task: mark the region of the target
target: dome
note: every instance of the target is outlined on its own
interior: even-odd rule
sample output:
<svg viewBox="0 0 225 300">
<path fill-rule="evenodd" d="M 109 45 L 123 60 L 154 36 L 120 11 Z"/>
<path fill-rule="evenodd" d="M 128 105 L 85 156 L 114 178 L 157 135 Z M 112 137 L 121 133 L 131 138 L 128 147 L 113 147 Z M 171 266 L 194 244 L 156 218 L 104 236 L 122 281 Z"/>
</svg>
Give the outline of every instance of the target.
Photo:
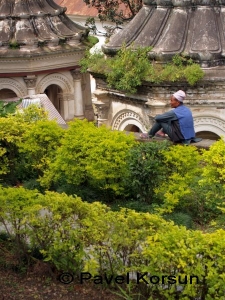
<svg viewBox="0 0 225 300">
<path fill-rule="evenodd" d="M 175 54 L 181 54 L 191 58 L 200 63 L 202 67 L 211 67 L 225 64 L 225 0 L 219 0 L 144 0 L 144 4 L 142 8 L 132 21 L 127 24 L 121 31 L 111 37 L 110 42 L 102 46 L 104 54 L 112 55 L 116 53 L 121 47 L 125 43 L 127 47 L 143 47 L 148 46 L 153 48 L 149 53 L 149 57 L 157 61 L 168 62 Z"/>
<path fill-rule="evenodd" d="M 58 6 L 53 0 L 0 0 L 0 57 L 13 56 L 41 55 L 53 51 L 66 51 L 78 46 L 83 36 L 88 34 L 86 28 L 71 21 L 65 14 L 66 8 Z"/>
</svg>

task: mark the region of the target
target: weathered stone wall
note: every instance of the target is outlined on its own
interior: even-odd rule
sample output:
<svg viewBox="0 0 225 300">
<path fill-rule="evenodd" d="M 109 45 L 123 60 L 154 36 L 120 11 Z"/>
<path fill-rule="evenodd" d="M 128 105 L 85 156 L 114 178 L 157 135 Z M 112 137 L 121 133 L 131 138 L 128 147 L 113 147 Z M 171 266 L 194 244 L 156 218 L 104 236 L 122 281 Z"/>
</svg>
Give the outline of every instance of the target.
<svg viewBox="0 0 225 300">
<path fill-rule="evenodd" d="M 225 136 L 225 67 L 216 67 L 218 68 L 205 69 L 205 79 L 192 87 L 183 82 L 177 83 L 152 84 L 145 82 L 138 90 L 137 94 L 129 96 L 121 92 L 112 89 L 108 89 L 106 84 L 103 78 L 98 78 L 95 76 L 97 84 L 97 89 L 94 93 L 95 97 L 94 104 L 98 113 L 99 125 L 104 124 L 111 127 L 116 130 L 126 130 L 127 125 L 134 125 L 138 127 L 140 132 L 145 132 L 152 126 L 155 116 L 171 109 L 170 106 L 170 95 L 180 89 L 184 90 L 187 95 L 185 103 L 193 112 L 196 133 L 203 132 L 211 132 L 219 136 Z"/>
</svg>

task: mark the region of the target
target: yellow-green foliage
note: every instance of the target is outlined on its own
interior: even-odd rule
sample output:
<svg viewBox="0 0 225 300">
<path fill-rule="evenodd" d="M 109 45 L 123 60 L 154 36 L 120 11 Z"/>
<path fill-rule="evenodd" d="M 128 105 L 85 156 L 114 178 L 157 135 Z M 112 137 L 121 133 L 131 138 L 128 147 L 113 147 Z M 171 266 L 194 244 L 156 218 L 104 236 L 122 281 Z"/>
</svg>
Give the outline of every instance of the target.
<svg viewBox="0 0 225 300">
<path fill-rule="evenodd" d="M 201 173 L 201 169 L 199 165 L 201 158 L 201 156 L 196 147 L 186 147 L 182 145 L 171 146 L 169 150 L 163 152 L 165 159 L 165 166 L 167 167 L 169 175 L 167 180 L 161 183 L 158 189 L 156 189 L 156 193 L 163 195 L 164 201 L 164 205 L 158 210 L 162 213 L 168 212 L 172 212 L 174 208 L 180 201 L 184 200 L 186 196 L 192 195 L 192 191 L 191 186 L 193 182 Z"/>
<path fill-rule="evenodd" d="M 43 120 L 38 120 L 33 126 L 29 126 L 22 136 L 22 140 L 19 144 L 19 152 L 26 156 L 26 164 L 29 170 L 31 167 L 33 170 L 38 171 L 38 175 L 42 175 L 45 170 L 48 166 L 53 158 L 55 157 L 55 153 L 56 149 L 60 146 L 60 140 L 63 135 L 63 130 L 55 121 Z"/>
<path fill-rule="evenodd" d="M 170 63 L 164 64 L 152 62 L 149 59 L 148 54 L 152 47 L 141 47 L 135 48 L 133 44 L 128 47 L 124 44 L 114 57 L 107 57 L 101 52 L 96 52 L 92 54 L 88 51 L 80 63 L 82 72 L 86 72 L 88 68 L 93 72 L 104 75 L 109 86 L 129 93 L 137 93 L 137 87 L 141 85 L 144 80 L 154 83 L 158 83 L 168 81 L 170 82 L 185 81 L 191 85 L 195 84 L 204 77 L 204 73 L 199 64 L 195 63 L 192 59 L 189 59 L 181 55 L 175 55 Z"/>
<path fill-rule="evenodd" d="M 203 171 L 204 182 L 207 184 L 211 184 L 213 185 L 218 184 L 222 184 L 225 188 L 225 143 L 222 139 L 215 143 L 211 146 L 209 151 L 204 151 L 203 155 L 203 159 L 205 163 Z"/>
<path fill-rule="evenodd" d="M 14 115 L 10 115 L 0 118 L 0 179 L 10 184 L 15 184 L 19 181 L 41 175 L 50 162 L 51 158 L 53 158 L 56 147 L 59 146 L 59 141 L 63 131 L 57 124 L 55 121 L 49 121 L 45 112 L 41 109 L 34 105 L 20 111 L 19 111 Z"/>
<path fill-rule="evenodd" d="M 0 142 L 1 140 L 0 147 L 0 175 L 9 173 L 11 168 L 12 168 L 15 163 L 14 159 L 17 153 L 17 146 L 20 141 L 21 141 L 21 137 L 25 130 L 25 126 L 22 125 L 24 124 L 19 124 L 19 123 L 12 115 L 7 118 L 4 117 L 0 118 Z"/>
<path fill-rule="evenodd" d="M 110 189 L 119 194 L 121 191 L 121 181 L 126 172 L 126 158 L 129 150 L 135 142 L 133 135 L 127 135 L 122 132 L 116 131 L 112 131 L 104 126 L 97 128 L 93 123 L 89 123 L 86 121 L 75 120 L 69 124 L 69 129 L 65 132 L 61 147 L 56 152 L 55 161 L 50 165 L 50 169 L 42 180 L 42 184 L 47 186 L 52 182 L 56 182 L 62 179 L 69 183 L 77 185 L 87 182 L 100 188 L 105 190 Z"/>
<path fill-rule="evenodd" d="M 34 190 L 30 191 L 23 188 L 0 188 L 0 225 L 7 230 L 11 238 L 15 237 L 18 249 L 25 252 L 28 256 L 27 248 L 22 248 L 25 242 L 29 242 L 29 247 L 38 247 L 44 255 L 45 260 L 51 262 L 61 271 L 69 271 L 78 274 L 86 271 L 96 275 L 126 275 L 127 272 L 131 272 L 143 274 L 147 272 L 144 278 L 148 283 L 141 279 L 137 285 L 137 289 L 143 292 L 146 299 L 217 299 L 224 300 L 225 230 L 219 230 L 212 233 L 205 233 L 198 231 L 192 231 L 176 226 L 171 222 L 167 222 L 158 216 L 147 213 L 138 213 L 132 210 L 122 209 L 117 212 L 113 212 L 106 206 L 97 202 L 90 204 L 83 202 L 80 198 L 52 192 L 47 192 L 43 195 Z M 150 283 L 149 275 L 159 277 L 161 283 L 157 284 Z M 188 284 L 181 284 L 177 281 L 179 275 L 182 281 L 187 275 Z M 170 283 L 168 276 L 175 276 L 177 283 Z M 198 276 L 190 284 L 190 276 Z M 163 284 L 161 276 L 166 276 Z"/>
<path fill-rule="evenodd" d="M 225 176 L 224 161 L 225 147 L 225 142 L 221 140 L 212 145 L 209 150 L 205 150 L 200 152 L 194 147 L 186 147 L 177 145 L 172 147 L 168 151 L 164 151 L 165 165 L 168 170 L 168 179 L 155 189 L 155 192 L 160 196 L 163 201 L 163 205 L 158 210 L 161 214 L 170 213 L 174 211 L 182 211 L 191 214 L 195 221 L 201 224 L 205 224 L 216 218 L 220 213 L 218 208 L 224 206 L 225 188 L 224 182 Z"/>
</svg>

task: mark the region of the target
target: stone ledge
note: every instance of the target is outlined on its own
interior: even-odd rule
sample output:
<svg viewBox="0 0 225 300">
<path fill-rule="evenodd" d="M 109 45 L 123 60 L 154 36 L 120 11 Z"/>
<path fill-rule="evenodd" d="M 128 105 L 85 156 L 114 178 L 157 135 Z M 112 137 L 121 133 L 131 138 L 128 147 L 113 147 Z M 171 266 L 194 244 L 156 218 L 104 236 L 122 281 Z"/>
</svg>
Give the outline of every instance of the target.
<svg viewBox="0 0 225 300">
<path fill-rule="evenodd" d="M 153 139 L 144 139 L 140 138 L 140 133 L 131 133 L 134 134 L 136 140 L 140 142 L 154 142 L 152 141 L 161 142 L 167 140 L 171 142 L 171 144 L 175 144 L 167 138 L 154 137 Z M 190 144 L 198 148 L 209 149 L 209 148 L 212 144 L 216 142 L 215 140 L 203 139 L 201 139 L 203 140 L 197 143 L 192 143 Z M 132 132 L 128 132 L 126 133 L 130 133 Z"/>
</svg>

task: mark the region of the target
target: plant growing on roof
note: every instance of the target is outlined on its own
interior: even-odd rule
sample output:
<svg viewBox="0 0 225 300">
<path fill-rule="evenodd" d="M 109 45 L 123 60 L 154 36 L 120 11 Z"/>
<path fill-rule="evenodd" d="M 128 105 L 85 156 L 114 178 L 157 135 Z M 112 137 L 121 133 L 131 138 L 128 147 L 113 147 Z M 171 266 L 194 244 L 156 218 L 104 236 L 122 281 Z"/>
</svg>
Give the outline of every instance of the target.
<svg viewBox="0 0 225 300">
<path fill-rule="evenodd" d="M 185 81 L 192 85 L 193 85 L 204 77 L 204 73 L 200 66 L 192 61 L 192 60 L 181 55 L 175 55 L 172 60 L 172 61 L 166 64 L 153 62 L 149 60 L 148 54 L 152 47 L 142 47 L 134 48 L 131 44 L 128 48 L 124 43 L 121 48 L 114 57 L 106 57 L 102 52 L 97 51 L 92 54 L 88 52 L 86 54 L 80 62 L 82 72 L 86 72 L 88 68 L 91 72 L 104 75 L 108 84 L 108 86 L 124 92 L 133 94 L 137 92 L 137 88 L 142 85 L 143 81 L 154 83 L 160 83 L 166 81 L 170 82 Z"/>
</svg>

